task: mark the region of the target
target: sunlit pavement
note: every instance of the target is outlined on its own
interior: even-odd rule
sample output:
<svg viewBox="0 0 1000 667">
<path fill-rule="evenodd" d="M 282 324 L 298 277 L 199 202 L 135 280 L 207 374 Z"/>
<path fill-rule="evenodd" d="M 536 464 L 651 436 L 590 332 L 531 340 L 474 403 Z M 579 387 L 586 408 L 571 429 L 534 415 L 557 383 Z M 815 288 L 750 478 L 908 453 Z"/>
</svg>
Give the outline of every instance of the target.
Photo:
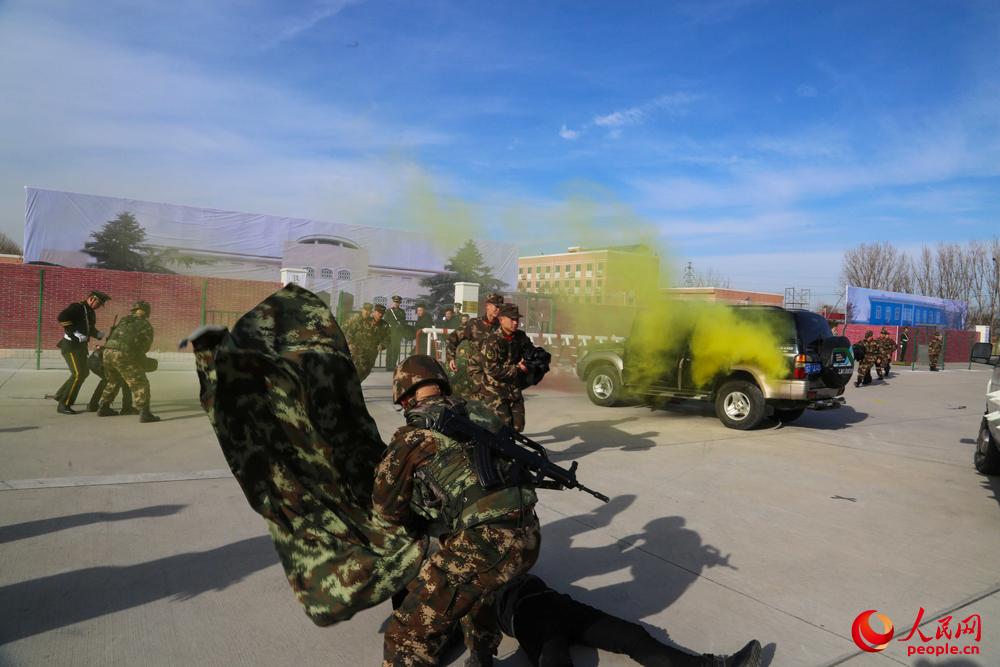
<svg viewBox="0 0 1000 667">
<path fill-rule="evenodd" d="M 643 622 L 657 636 L 697 651 L 732 652 L 752 636 L 761 640 L 772 665 L 1000 665 L 1000 479 L 979 476 L 972 467 L 973 445 L 983 408 L 987 371 L 950 367 L 944 373 L 901 371 L 884 383 L 847 391 L 847 408 L 808 413 L 796 423 L 744 433 L 725 429 L 704 406 L 597 408 L 581 393 L 535 391 L 528 399 L 528 434 L 549 447 L 560 464 L 578 460 L 580 480 L 614 498 L 607 506 L 578 491 L 540 491 L 543 549 L 536 571 L 553 586 L 622 617 Z M 151 378 L 157 424 L 139 424 L 136 417 L 58 416 L 53 401 L 42 399 L 65 379 L 61 369 L 35 371 L 33 360 L 0 359 L 0 665 L 375 665 L 381 657 L 380 628 L 390 609 L 387 603 L 332 628 L 314 628 L 295 602 L 264 529 L 233 480 L 197 400 L 197 378 L 187 363 L 167 364 Z M 982 617 L 979 658 L 907 658 L 907 647 L 923 645 L 918 635 L 905 639 L 922 607 L 924 634 L 934 637 L 940 618 Z M 869 608 L 891 617 L 897 635 L 882 653 L 864 653 L 851 640 L 852 621 Z M 377 371 L 365 384 L 370 409 L 386 439 L 402 421 L 389 402 L 389 374 Z M 578 649 L 578 665 L 631 665 L 625 657 Z M 501 647 L 499 665 L 527 665 L 509 638 Z M 80 396 L 84 404 L 97 380 L 89 379 Z"/>
</svg>

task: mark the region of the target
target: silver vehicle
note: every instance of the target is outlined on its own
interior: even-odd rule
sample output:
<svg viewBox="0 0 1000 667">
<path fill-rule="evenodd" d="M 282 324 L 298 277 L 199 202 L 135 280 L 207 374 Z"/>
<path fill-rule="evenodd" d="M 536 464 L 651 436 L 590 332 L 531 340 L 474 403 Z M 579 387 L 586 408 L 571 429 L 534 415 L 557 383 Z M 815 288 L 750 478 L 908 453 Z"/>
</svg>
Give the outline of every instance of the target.
<svg viewBox="0 0 1000 667">
<path fill-rule="evenodd" d="M 594 345 L 577 361 L 576 374 L 586 385 L 589 398 L 597 405 L 609 407 L 629 398 L 648 400 L 660 398 L 714 401 L 717 416 L 726 427 L 743 430 L 752 429 L 770 414 L 785 422 L 796 420 L 808 408 L 840 406 L 845 386 L 853 374 L 853 359 L 848 338 L 834 336 L 826 320 L 816 313 L 772 307 L 734 307 L 738 316 L 767 321 L 785 334 L 779 346 L 787 361 L 787 373 L 782 377 L 769 377 L 751 363 L 733 364 L 706 383 L 696 385 L 692 379 L 690 345 L 679 345 L 676 352 L 659 349 L 648 350 L 635 343 L 637 330 L 643 340 L 657 336 L 659 324 L 642 315 L 636 317 L 631 334 L 623 345 Z M 650 368 L 662 369 L 661 375 L 651 380 L 642 370 Z"/>
<path fill-rule="evenodd" d="M 992 347 L 987 343 L 980 343 L 973 347 L 971 361 L 975 363 L 983 363 L 994 367 L 991 377 L 987 383 L 985 413 L 981 421 L 974 458 L 974 464 L 978 472 L 989 475 L 1000 475 L 1000 356 L 992 354 Z"/>
</svg>

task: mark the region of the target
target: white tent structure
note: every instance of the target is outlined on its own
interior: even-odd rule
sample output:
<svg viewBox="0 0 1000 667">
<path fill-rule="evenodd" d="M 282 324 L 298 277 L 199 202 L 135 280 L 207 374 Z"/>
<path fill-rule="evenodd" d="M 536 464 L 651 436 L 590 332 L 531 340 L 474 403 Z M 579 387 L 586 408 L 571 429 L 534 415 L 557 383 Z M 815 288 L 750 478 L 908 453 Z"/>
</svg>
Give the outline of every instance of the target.
<svg viewBox="0 0 1000 667">
<path fill-rule="evenodd" d="M 423 291 L 419 279 L 441 272 L 449 256 L 468 239 L 456 238 L 443 242 L 424 233 L 335 222 L 257 214 L 74 193 L 26 187 L 24 262 L 38 261 L 73 267 L 86 267 L 93 259 L 82 250 L 92 233 L 125 211 L 134 215 L 147 234 L 147 243 L 153 247 L 176 248 L 189 255 L 209 259 L 210 263 L 176 267 L 177 273 L 206 276 L 279 282 L 282 267 L 305 269 L 310 290 L 351 293 L 357 301 L 384 302 L 394 293 L 411 299 Z M 516 245 L 478 239 L 474 241 L 496 277 L 515 286 L 518 254 Z"/>
</svg>

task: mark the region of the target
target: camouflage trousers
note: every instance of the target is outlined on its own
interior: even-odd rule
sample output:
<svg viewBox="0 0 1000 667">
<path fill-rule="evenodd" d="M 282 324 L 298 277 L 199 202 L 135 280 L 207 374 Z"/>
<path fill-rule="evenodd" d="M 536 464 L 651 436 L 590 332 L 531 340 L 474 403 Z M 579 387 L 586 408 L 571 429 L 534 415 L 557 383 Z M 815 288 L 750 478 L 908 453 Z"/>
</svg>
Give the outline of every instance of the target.
<svg viewBox="0 0 1000 667">
<path fill-rule="evenodd" d="M 930 352 L 929 355 L 929 367 L 932 369 L 936 369 L 938 365 L 940 357 L 940 352 Z"/>
<path fill-rule="evenodd" d="M 466 645 L 472 651 L 494 653 L 502 638 L 497 626 L 494 593 L 504 584 L 530 569 L 538 557 L 541 536 L 538 521 L 532 510 L 518 517 L 514 516 L 509 523 L 486 523 L 466 529 L 442 539 L 441 549 L 424 562 L 418 575 L 407 587 L 408 593 L 389 621 L 384 637 L 384 667 L 423 667 L 438 665 L 438 655 L 456 622 L 461 623 Z"/>
<path fill-rule="evenodd" d="M 522 433 L 525 426 L 525 404 L 520 392 L 516 398 L 507 398 L 487 388 L 482 388 L 475 394 L 475 399 L 480 401 L 486 405 L 507 425 Z"/>
<path fill-rule="evenodd" d="M 858 368 L 857 382 L 867 384 L 871 383 L 871 369 L 874 361 L 867 357 L 863 360 L 858 362 Z"/>
<path fill-rule="evenodd" d="M 377 350 L 373 352 L 369 349 L 360 348 L 356 351 L 352 346 L 351 351 L 351 358 L 353 362 L 360 381 L 363 381 L 372 371 L 378 354 Z"/>
<path fill-rule="evenodd" d="M 102 354 L 105 377 L 107 384 L 100 399 L 101 405 L 109 405 L 114 400 L 123 384 L 127 385 L 133 396 L 135 406 L 140 410 L 148 408 L 150 400 L 149 395 L 149 383 L 145 372 L 130 358 L 126 356 L 119 350 L 105 349 Z"/>
</svg>

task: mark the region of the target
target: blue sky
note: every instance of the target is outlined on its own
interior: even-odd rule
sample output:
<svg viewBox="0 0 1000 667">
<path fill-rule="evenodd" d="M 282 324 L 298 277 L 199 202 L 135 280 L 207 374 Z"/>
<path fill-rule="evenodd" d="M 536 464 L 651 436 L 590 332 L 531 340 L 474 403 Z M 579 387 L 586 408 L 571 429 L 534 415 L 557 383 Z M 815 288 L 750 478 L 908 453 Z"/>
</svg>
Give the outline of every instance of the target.
<svg viewBox="0 0 1000 667">
<path fill-rule="evenodd" d="M 0 231 L 21 240 L 24 185 L 206 206 L 391 226 L 415 224 L 410 204 L 415 189 L 431 189 L 441 197 L 440 211 L 471 210 L 472 233 L 519 242 L 525 254 L 554 251 L 604 236 L 616 242 L 654 233 L 679 264 L 729 277 L 734 287 L 779 290 L 787 286 L 811 287 L 818 301 L 835 299 L 840 251 L 861 241 L 890 240 L 909 249 L 940 240 L 983 239 L 1000 233 L 1000 5 L 994 2 L 847 2 L 819 3 L 713 0 L 690 2 L 303 2 L 107 0 L 101 3 L 7 0 L 0 10 Z M 579 223 L 580 202 L 590 212 Z"/>
</svg>

